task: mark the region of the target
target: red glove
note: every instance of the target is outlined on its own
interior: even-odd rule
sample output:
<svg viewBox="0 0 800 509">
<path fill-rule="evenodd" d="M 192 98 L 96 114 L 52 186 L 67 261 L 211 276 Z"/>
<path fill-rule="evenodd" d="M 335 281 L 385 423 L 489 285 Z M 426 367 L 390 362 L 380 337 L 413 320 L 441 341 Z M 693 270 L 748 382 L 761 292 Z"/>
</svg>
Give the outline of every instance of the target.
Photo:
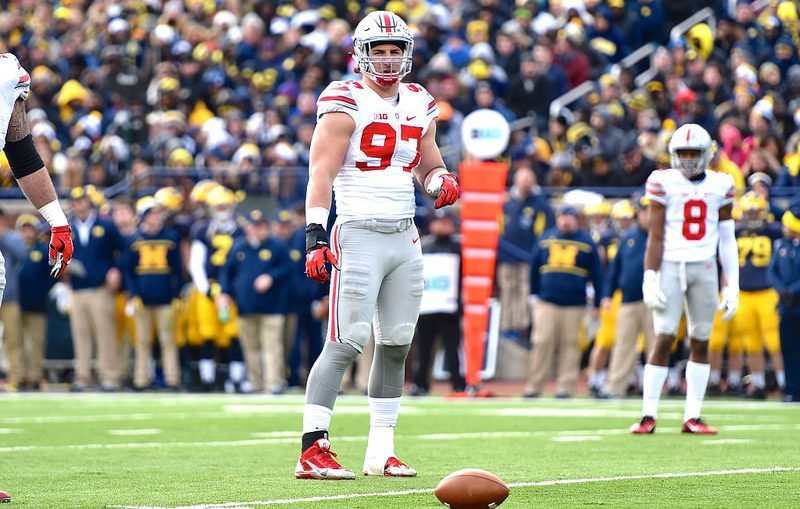
<svg viewBox="0 0 800 509">
<path fill-rule="evenodd" d="M 54 279 L 59 279 L 66 270 L 73 257 L 74 250 L 70 227 L 68 225 L 51 227 L 51 237 L 49 245 L 49 262 L 52 267 L 50 274 Z"/>
<path fill-rule="evenodd" d="M 332 251 L 326 246 L 312 250 L 306 254 L 306 265 L 305 274 L 312 279 L 318 282 L 323 283 L 329 281 L 330 275 L 325 265 L 326 262 L 331 263 L 333 267 L 338 269 L 338 261 Z"/>
<path fill-rule="evenodd" d="M 318 224 L 309 224 L 306 228 L 306 247 L 307 251 L 306 258 L 305 274 L 312 279 L 318 282 L 323 283 L 329 281 L 330 275 L 325 265 L 326 263 L 331 263 L 333 267 L 338 269 L 338 260 L 328 246 L 327 234 L 322 226 Z"/>
<path fill-rule="evenodd" d="M 434 205 L 435 209 L 438 209 L 444 206 L 451 205 L 455 203 L 459 197 L 460 193 L 460 186 L 457 177 L 450 173 L 446 173 L 441 176 L 442 180 L 442 183 L 438 197 Z"/>
</svg>

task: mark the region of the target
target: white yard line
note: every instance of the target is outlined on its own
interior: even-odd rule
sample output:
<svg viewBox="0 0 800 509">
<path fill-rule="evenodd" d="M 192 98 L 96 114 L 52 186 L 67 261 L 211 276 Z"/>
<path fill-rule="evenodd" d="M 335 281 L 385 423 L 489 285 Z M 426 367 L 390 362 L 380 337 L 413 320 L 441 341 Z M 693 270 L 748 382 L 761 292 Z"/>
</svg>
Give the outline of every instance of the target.
<svg viewBox="0 0 800 509">
<path fill-rule="evenodd" d="M 562 435 L 560 436 L 556 436 L 551 438 L 552 441 L 557 442 L 575 442 L 594 441 L 598 441 L 602 439 L 602 437 L 598 435 Z"/>
<path fill-rule="evenodd" d="M 433 493 L 434 488 L 370 493 L 360 493 L 313 497 L 280 499 L 244 502 L 230 502 L 218 504 L 203 504 L 177 507 L 157 506 L 116 505 L 108 507 L 116 509 L 244 509 L 255 506 L 284 505 L 364 498 L 370 498 L 400 496 Z M 771 468 L 754 468 L 727 470 L 692 472 L 682 472 L 587 478 L 550 480 L 529 482 L 514 483 L 508 484 L 512 488 L 592 483 L 603 482 L 611 482 L 635 480 L 658 479 L 753 474 L 761 474 L 800 471 L 798 467 L 773 467 Z"/>
<path fill-rule="evenodd" d="M 113 436 L 135 436 L 156 435 L 161 433 L 161 429 L 112 429 L 107 432 Z"/>
<path fill-rule="evenodd" d="M 0 453 L 60 450 L 144 449 L 149 448 L 228 447 L 297 443 L 298 436 L 277 436 L 273 438 L 248 439 L 244 440 L 144 442 L 43 445 L 23 445 L 0 447 Z M 443 433 L 415 435 L 396 435 L 397 440 L 435 441 L 473 439 L 553 437 L 597 436 L 606 435 L 627 435 L 630 431 L 620 428 L 607 429 L 546 431 L 522 431 Z M 719 426 L 718 429 L 723 432 L 749 431 L 770 429 L 775 430 L 789 430 L 800 429 L 800 424 L 776 424 L 774 425 L 753 425 Z M 334 442 L 361 442 L 367 440 L 367 435 L 334 437 Z M 666 429 L 659 429 L 655 434 L 674 433 L 681 431 L 676 427 Z"/>
</svg>

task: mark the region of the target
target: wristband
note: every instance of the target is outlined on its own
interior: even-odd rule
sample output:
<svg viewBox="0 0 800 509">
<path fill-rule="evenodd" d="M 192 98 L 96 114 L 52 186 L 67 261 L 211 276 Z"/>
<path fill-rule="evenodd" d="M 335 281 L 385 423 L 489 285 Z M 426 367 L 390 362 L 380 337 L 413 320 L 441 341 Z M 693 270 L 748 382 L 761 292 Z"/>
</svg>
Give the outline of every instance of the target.
<svg viewBox="0 0 800 509">
<path fill-rule="evenodd" d="M 64 226 L 68 225 L 67 219 L 57 199 L 39 208 L 39 212 L 49 224 L 52 227 Z"/>
<path fill-rule="evenodd" d="M 306 211 L 306 224 L 309 225 L 314 224 L 318 224 L 322 226 L 323 230 L 326 228 L 328 222 L 329 216 L 329 209 L 322 207 L 308 207 Z"/>
</svg>

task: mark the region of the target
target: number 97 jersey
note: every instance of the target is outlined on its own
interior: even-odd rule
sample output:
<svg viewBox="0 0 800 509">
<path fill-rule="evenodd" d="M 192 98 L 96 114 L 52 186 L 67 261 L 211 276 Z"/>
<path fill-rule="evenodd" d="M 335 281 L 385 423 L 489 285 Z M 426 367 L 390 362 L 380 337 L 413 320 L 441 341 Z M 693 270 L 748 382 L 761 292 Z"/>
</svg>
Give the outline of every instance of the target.
<svg viewBox="0 0 800 509">
<path fill-rule="evenodd" d="M 704 261 L 716 257 L 719 238 L 719 209 L 732 203 L 735 193 L 734 183 L 731 175 L 706 169 L 704 179 L 697 182 L 687 179 L 679 169 L 666 169 L 652 172 L 646 183 L 646 197 L 665 206 L 666 210 L 663 261 L 690 262 Z"/>
<path fill-rule="evenodd" d="M 432 97 L 421 85 L 400 83 L 398 104 L 390 103 L 369 88 L 356 81 L 337 81 L 330 84 L 321 94 L 317 103 L 317 118 L 331 112 L 343 112 L 350 116 L 356 124 L 341 168 L 334 182 L 337 215 L 345 221 L 355 219 L 404 219 L 413 217 L 415 211 L 413 170 L 421 160 L 420 146 L 422 138 L 433 120 L 438 117 L 439 107 Z"/>
</svg>

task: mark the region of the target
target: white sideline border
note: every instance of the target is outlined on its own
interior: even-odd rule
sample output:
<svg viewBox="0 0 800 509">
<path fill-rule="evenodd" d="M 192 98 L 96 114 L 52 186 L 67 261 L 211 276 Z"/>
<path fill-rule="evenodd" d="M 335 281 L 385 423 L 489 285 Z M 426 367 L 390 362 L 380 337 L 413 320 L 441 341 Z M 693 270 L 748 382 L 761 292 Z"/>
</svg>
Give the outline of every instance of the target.
<svg viewBox="0 0 800 509">
<path fill-rule="evenodd" d="M 769 468 L 754 468 L 692 472 L 681 472 L 603 477 L 551 480 L 513 483 L 509 484 L 509 488 L 565 485 L 590 483 L 653 479 L 663 479 L 695 477 L 792 472 L 800 471 L 800 467 L 783 467 L 778 466 Z M 399 496 L 433 493 L 433 488 L 396 491 L 347 494 L 289 499 L 277 499 L 260 501 L 240 502 L 231 502 L 216 504 L 204 504 L 176 507 L 160 506 L 111 505 L 106 507 L 113 509 L 244 509 L 254 506 L 284 505 L 364 498 Z"/>
</svg>

